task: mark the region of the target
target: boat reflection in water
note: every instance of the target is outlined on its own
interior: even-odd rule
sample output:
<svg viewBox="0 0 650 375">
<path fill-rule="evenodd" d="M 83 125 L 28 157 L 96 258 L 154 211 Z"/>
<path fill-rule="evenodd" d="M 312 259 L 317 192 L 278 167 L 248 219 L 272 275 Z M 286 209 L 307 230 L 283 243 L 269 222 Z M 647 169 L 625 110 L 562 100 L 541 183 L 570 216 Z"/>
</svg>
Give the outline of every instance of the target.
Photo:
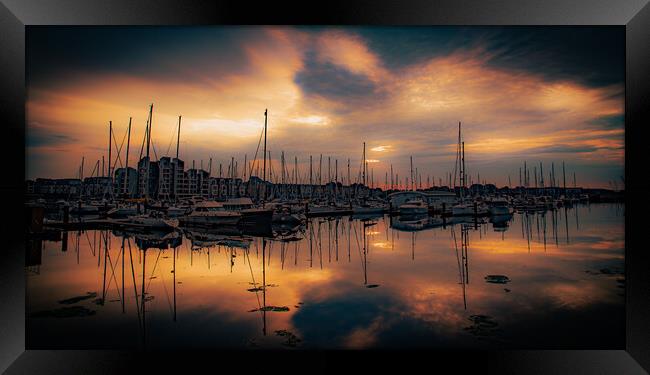
<svg viewBox="0 0 650 375">
<path fill-rule="evenodd" d="M 448 219 L 439 217 L 434 217 L 427 215 L 401 215 L 399 216 L 391 217 L 390 223 L 390 227 L 396 230 L 408 232 L 415 231 L 419 231 L 427 229 L 439 227 L 445 225 L 448 221 Z"/>
<path fill-rule="evenodd" d="M 513 219 L 513 215 L 511 214 L 505 214 L 501 215 L 495 215 L 491 216 L 489 220 L 492 225 L 494 231 L 497 232 L 505 232 L 509 228 L 509 224 L 512 219 Z"/>
<path fill-rule="evenodd" d="M 374 348 L 391 347 L 518 348 L 557 348 L 558 343 L 567 343 L 561 348 L 609 348 L 624 344 L 624 224 L 621 206 L 608 204 L 576 205 L 568 208 L 487 218 L 408 216 L 315 217 L 298 226 L 270 226 L 255 233 L 239 228 L 181 229 L 164 234 L 101 230 L 62 232 L 61 236 L 43 239 L 27 248 L 31 260 L 27 267 L 27 342 L 29 348 L 168 348 Z"/>
</svg>

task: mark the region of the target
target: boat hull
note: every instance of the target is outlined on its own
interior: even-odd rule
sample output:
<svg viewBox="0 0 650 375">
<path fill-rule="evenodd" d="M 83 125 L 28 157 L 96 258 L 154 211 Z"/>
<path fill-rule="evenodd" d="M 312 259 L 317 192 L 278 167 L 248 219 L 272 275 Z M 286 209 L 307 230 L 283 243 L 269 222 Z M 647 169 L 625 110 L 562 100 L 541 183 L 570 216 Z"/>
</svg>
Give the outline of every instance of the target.
<svg viewBox="0 0 650 375">
<path fill-rule="evenodd" d="M 331 216 L 340 216 L 345 215 L 352 214 L 353 210 L 348 208 L 332 207 L 309 207 L 307 214 L 308 217 Z"/>
<path fill-rule="evenodd" d="M 184 226 L 205 226 L 207 227 L 225 225 L 231 225 L 233 226 L 239 224 L 241 221 L 241 216 L 234 216 L 188 216 L 180 217 L 179 220 L 180 224 Z"/>
<path fill-rule="evenodd" d="M 428 214 L 428 208 L 426 207 L 400 207 L 399 212 L 400 215 L 424 215 Z"/>
<path fill-rule="evenodd" d="M 273 209 L 246 209 L 239 211 L 241 214 L 241 224 L 264 224 L 271 223 L 273 219 Z"/>
<path fill-rule="evenodd" d="M 493 206 L 489 208 L 489 211 L 490 215 L 494 216 L 501 215 L 506 215 L 510 214 L 510 210 L 509 207 L 505 206 Z"/>
</svg>

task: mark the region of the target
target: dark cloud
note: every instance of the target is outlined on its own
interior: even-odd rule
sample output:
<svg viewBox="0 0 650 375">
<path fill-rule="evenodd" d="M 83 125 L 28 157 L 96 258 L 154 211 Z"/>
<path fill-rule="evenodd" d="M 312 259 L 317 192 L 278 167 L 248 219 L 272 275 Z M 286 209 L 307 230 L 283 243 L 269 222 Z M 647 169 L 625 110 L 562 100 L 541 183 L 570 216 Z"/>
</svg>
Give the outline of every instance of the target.
<svg viewBox="0 0 650 375">
<path fill-rule="evenodd" d="M 546 146 L 539 148 L 535 148 L 527 150 L 527 153 L 538 154 L 542 154 L 546 153 L 550 154 L 559 153 L 587 153 L 596 151 L 600 149 L 599 147 L 584 145 L 579 145 L 577 146 L 565 144 L 560 144 L 551 146 Z"/>
<path fill-rule="evenodd" d="M 64 134 L 55 134 L 50 131 L 46 130 L 38 125 L 30 124 L 27 132 L 26 141 L 26 147 L 53 146 L 69 144 L 79 141 L 75 138 Z"/>
<path fill-rule="evenodd" d="M 303 69 L 294 76 L 294 82 L 299 85 L 302 91 L 307 95 L 318 96 L 336 102 L 353 104 L 365 101 L 382 95 L 380 88 L 367 77 L 363 75 L 353 73 L 345 69 L 328 62 L 318 62 L 313 53 L 307 53 L 305 63 Z"/>
<path fill-rule="evenodd" d="M 249 27 L 84 27 L 29 26 L 26 35 L 26 77 L 28 85 L 54 85 L 66 82 L 70 77 L 116 73 L 130 75 L 146 79 L 163 79 L 167 81 L 200 81 L 206 75 L 221 71 L 230 73 L 243 72 L 248 67 L 247 58 L 242 47 L 247 42 L 260 37 L 261 29 Z"/>
<path fill-rule="evenodd" d="M 624 26 L 580 26 L 464 27 L 432 26 L 430 27 L 367 27 L 350 29 L 366 39 L 371 49 L 379 54 L 386 66 L 390 68 L 398 68 L 419 63 L 427 59 L 450 54 L 459 50 L 484 49 L 490 66 L 501 69 L 538 74 L 549 80 L 570 79 L 592 86 L 602 86 L 623 83 L 625 68 Z"/>
<path fill-rule="evenodd" d="M 516 27 L 496 28 L 487 34 L 487 47 L 489 52 L 493 54 L 488 64 L 501 69 L 531 72 L 542 76 L 549 80 L 569 79 L 591 86 L 603 86 L 623 83 L 625 71 L 625 59 L 624 28 L 609 26 L 590 27 L 578 26 L 560 26 L 556 27 Z"/>
<path fill-rule="evenodd" d="M 624 114 L 617 114 L 613 115 L 602 116 L 595 119 L 589 122 L 589 124 L 594 126 L 598 128 L 607 129 L 622 129 L 624 126 Z"/>
<path fill-rule="evenodd" d="M 343 27 L 339 29 L 357 34 L 367 42 L 370 49 L 379 55 L 384 65 L 390 69 L 397 69 L 435 57 L 450 54 L 460 49 L 484 48 L 490 57 L 489 64 L 498 68 L 531 72 L 542 75 L 548 79 L 572 79 L 594 86 L 622 83 L 624 79 L 624 28 L 617 26 L 489 27 L 419 26 L 415 27 Z M 182 79 L 177 73 L 227 68 L 230 72 L 245 69 L 247 65 L 242 45 L 259 37 L 262 31 L 255 27 L 219 26 L 199 27 L 133 27 L 29 26 L 27 30 L 27 81 L 34 82 L 62 79 L 67 75 L 82 72 L 118 72 L 153 78 Z M 313 27 L 299 27 L 300 31 L 314 34 L 333 28 Z"/>
</svg>

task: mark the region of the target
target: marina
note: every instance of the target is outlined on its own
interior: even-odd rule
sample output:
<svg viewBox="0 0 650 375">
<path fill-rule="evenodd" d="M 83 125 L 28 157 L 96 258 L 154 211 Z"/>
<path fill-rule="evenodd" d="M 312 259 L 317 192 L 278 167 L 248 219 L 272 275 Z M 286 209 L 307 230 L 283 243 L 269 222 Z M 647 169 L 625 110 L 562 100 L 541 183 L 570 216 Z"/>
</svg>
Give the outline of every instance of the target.
<svg viewBox="0 0 650 375">
<path fill-rule="evenodd" d="M 26 211 L 28 295 L 28 343 L 30 348 L 327 348 L 461 347 L 466 348 L 557 348 L 558 337 L 570 348 L 592 345 L 593 325 L 597 325 L 602 347 L 622 343 L 623 305 L 623 191 L 586 189 L 566 186 L 566 170 L 562 162 L 562 185 L 553 170 L 545 186 L 541 163 L 533 185 L 525 161 L 519 186 L 500 186 L 481 181 L 469 184 L 460 122 L 454 162 L 446 185 L 422 185 L 410 156 L 410 176 L 403 184 L 392 172 L 379 187 L 368 169 L 365 141 L 356 181 L 351 176 L 350 158 L 347 163 L 347 180 L 339 180 L 337 159 L 333 176 L 329 156 L 327 179 L 323 181 L 322 154 L 315 175 L 311 155 L 307 181 L 301 181 L 296 157 L 292 172 L 287 169 L 284 151 L 280 157 L 281 176 L 272 175 L 272 159 L 267 157 L 268 110 L 264 112 L 264 127 L 253 160 L 245 160 L 242 176 L 231 157 L 228 176 L 212 177 L 212 168 L 184 170 L 179 154 L 181 116 L 178 120 L 175 159 L 164 155 L 154 161 L 149 153 L 153 114 L 151 105 L 137 171 L 128 166 L 130 144 L 126 143 L 125 164 L 120 168 L 122 145 L 114 144 L 113 123 L 109 124 L 108 168 L 106 174 L 98 159 L 90 177 L 84 177 L 84 158 L 76 180 L 51 181 L 37 180 L 28 185 Z M 529 336 L 521 324 L 533 324 L 544 328 Z M 584 314 L 595 308 L 597 317 L 583 323 Z M 545 315 L 535 315 L 535 309 L 545 309 Z M 125 137 L 130 139 L 131 121 Z"/>
<path fill-rule="evenodd" d="M 26 49 L 26 159 L 24 188 L 26 305 L 26 349 L 319 349 L 432 348 L 521 349 L 613 349 L 625 346 L 625 176 L 624 35 L 615 28 L 438 27 L 266 26 L 204 26 L 191 27 L 77 28 L 31 28 Z"/>
<path fill-rule="evenodd" d="M 592 204 L 578 203 L 569 208 L 541 211 L 521 211 L 505 217 L 461 217 L 405 216 L 380 214 L 369 217 L 340 216 L 310 218 L 297 227 L 273 226 L 268 234 L 257 234 L 223 226 L 211 229 L 177 227 L 172 231 L 141 231 L 134 228 L 59 231 L 49 237 L 29 240 L 27 272 L 27 341 L 32 348 L 198 348 L 219 347 L 254 349 L 435 347 L 456 348 L 554 348 L 562 341 L 562 348 L 598 348 L 623 342 L 624 307 L 623 241 L 623 205 L 608 203 Z M 522 327 L 531 325 L 544 328 L 533 332 Z M 592 339 L 597 334 L 602 345 Z"/>
</svg>

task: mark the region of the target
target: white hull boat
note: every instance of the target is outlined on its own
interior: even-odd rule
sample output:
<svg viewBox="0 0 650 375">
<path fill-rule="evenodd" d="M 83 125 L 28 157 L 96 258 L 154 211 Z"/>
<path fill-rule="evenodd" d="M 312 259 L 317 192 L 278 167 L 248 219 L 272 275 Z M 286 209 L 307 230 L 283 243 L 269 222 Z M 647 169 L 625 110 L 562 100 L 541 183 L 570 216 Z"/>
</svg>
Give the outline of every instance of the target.
<svg viewBox="0 0 650 375">
<path fill-rule="evenodd" d="M 225 210 L 222 204 L 218 202 L 198 202 L 190 214 L 178 218 L 183 225 L 194 226 L 204 226 L 227 225 L 237 225 L 241 220 L 243 215 L 239 212 Z"/>
<path fill-rule="evenodd" d="M 160 217 L 154 217 L 146 215 L 136 215 L 129 218 L 130 223 L 136 224 L 143 227 L 155 229 L 176 229 L 180 222 L 176 219 L 168 219 Z"/>
<path fill-rule="evenodd" d="M 424 202 L 420 201 L 409 201 L 399 207 L 399 211 L 400 215 L 424 215 L 428 214 L 428 207 Z"/>
</svg>

